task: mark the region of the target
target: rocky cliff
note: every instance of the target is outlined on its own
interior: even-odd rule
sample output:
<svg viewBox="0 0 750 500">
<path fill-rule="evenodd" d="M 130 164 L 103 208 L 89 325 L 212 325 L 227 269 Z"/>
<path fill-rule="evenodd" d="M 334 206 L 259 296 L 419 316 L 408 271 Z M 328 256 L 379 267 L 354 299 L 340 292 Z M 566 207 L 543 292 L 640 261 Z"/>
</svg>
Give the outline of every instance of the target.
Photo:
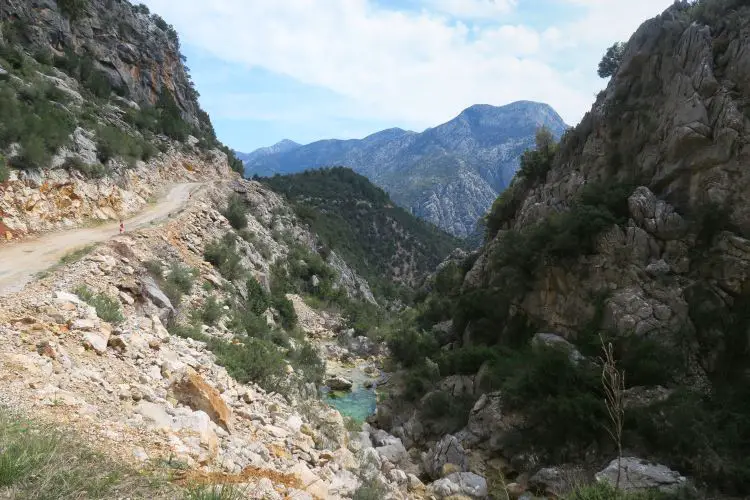
<svg viewBox="0 0 750 500">
<path fill-rule="evenodd" d="M 279 152 L 271 154 L 266 151 L 252 154 L 246 162 L 246 175 L 268 175 L 297 172 L 311 168 L 340 165 L 350 167 L 387 191 L 398 204 L 454 235 L 464 237 L 474 232 L 478 221 L 485 213 L 499 192 L 507 186 L 515 173 L 521 153 L 532 144 L 537 127 L 546 126 L 558 137 L 567 128 L 558 114 L 546 104 L 523 101 L 500 107 L 485 105 L 471 106 L 451 121 L 420 133 L 394 129 L 382 131 L 361 140 L 335 141 L 321 141 L 304 146 L 295 147 L 287 142 L 282 145 Z"/>
<path fill-rule="evenodd" d="M 429 360 L 419 362 L 402 345 L 393 343 L 403 364 L 414 365 L 390 408 L 381 408 L 378 423 L 388 423 L 396 434 L 430 449 L 447 430 L 470 452 L 510 461 L 504 477 L 516 478 L 521 488 L 559 493 L 570 486 L 559 479 L 571 473 L 562 468 L 536 470 L 542 465 L 579 464 L 582 474 L 607 465 L 614 452 L 605 435 L 590 429 L 610 427 L 600 385 L 602 344 L 611 343 L 618 368 L 625 372 L 623 448 L 693 475 L 696 483 L 707 488 L 699 497 L 749 493 L 743 452 L 732 436 L 749 431 L 750 421 L 736 417 L 746 411 L 748 302 L 750 258 L 747 155 L 748 128 L 746 74 L 750 9 L 743 1 L 677 2 L 661 15 L 644 23 L 627 42 L 619 69 L 579 125 L 562 136 L 558 147 L 544 145 L 525 156 L 514 182 L 495 202 L 488 218 L 488 241 L 477 254 L 446 262 L 429 286 L 420 322 L 435 325 L 429 335 L 410 334 L 408 342 L 421 344 Z M 463 396 L 466 405 L 452 408 L 460 423 L 437 417 L 437 408 Z M 397 402 L 415 401 L 415 390 L 421 403 L 399 410 Z M 732 421 L 732 430 L 710 422 Z"/>
<path fill-rule="evenodd" d="M 50 50 L 57 54 L 73 53 L 90 57 L 96 69 L 104 73 L 113 87 L 140 105 L 155 105 L 165 89 L 171 92 L 187 121 L 195 125 L 199 123 L 199 107 L 196 93 L 182 59 L 177 32 L 157 15 L 151 15 L 146 7 L 121 0 L 108 1 L 102 0 L 69 1 L 41 0 L 3 0 L 0 4 L 0 19 L 3 23 L 3 37 L 17 39 L 33 54 Z"/>
</svg>

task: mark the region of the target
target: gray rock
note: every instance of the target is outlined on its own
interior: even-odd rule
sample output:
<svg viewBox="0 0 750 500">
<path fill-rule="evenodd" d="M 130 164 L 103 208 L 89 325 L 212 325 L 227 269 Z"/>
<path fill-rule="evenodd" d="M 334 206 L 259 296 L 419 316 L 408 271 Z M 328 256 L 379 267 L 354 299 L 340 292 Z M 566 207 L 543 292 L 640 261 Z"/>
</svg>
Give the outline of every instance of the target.
<svg viewBox="0 0 750 500">
<path fill-rule="evenodd" d="M 393 437 L 393 439 L 389 440 L 387 444 L 375 448 L 380 457 L 392 463 L 397 465 L 408 460 L 408 454 L 406 449 L 400 439 Z"/>
<path fill-rule="evenodd" d="M 566 469 L 562 467 L 549 467 L 541 469 L 529 478 L 529 485 L 531 489 L 541 494 L 561 497 L 569 492 L 572 486 L 576 486 L 572 482 L 577 480 L 577 476 L 581 476 L 581 472 Z"/>
<path fill-rule="evenodd" d="M 559 335 L 550 333 L 538 333 L 533 336 L 531 343 L 533 348 L 538 348 L 541 346 L 560 349 L 567 353 L 571 363 L 578 365 L 577 364 L 586 358 L 577 350 L 575 346 Z"/>
<path fill-rule="evenodd" d="M 346 379 L 341 376 L 335 376 L 326 380 L 326 384 L 330 389 L 338 391 L 347 391 L 351 389 L 354 383 Z"/>
<path fill-rule="evenodd" d="M 446 435 L 431 449 L 424 456 L 423 463 L 425 470 L 433 479 L 437 479 L 443 476 L 445 464 L 452 464 L 461 471 L 468 471 L 468 457 L 463 447 L 457 438 L 452 435 Z"/>
<path fill-rule="evenodd" d="M 488 489 L 486 479 L 479 475 L 469 472 L 460 472 L 451 474 L 433 483 L 429 486 L 429 490 L 439 498 L 444 498 L 456 495 L 463 495 L 477 499 L 486 498 L 488 494 Z"/>
<path fill-rule="evenodd" d="M 620 478 L 619 487 L 626 491 L 633 491 L 655 489 L 664 492 L 673 492 L 684 486 L 687 481 L 685 477 L 663 465 L 651 463 L 642 459 L 634 457 L 623 457 L 620 466 Z M 615 485 L 617 481 L 618 469 L 618 460 L 615 459 L 604 469 L 596 474 L 597 481 Z"/>
<path fill-rule="evenodd" d="M 172 418 L 161 405 L 145 401 L 140 401 L 136 407 L 134 412 L 143 416 L 144 418 L 151 426 L 162 429 L 171 429 L 173 424 Z"/>
<path fill-rule="evenodd" d="M 5 69 L 0 66 L 0 79 L 4 79 L 8 77 L 8 73 Z"/>
<path fill-rule="evenodd" d="M 646 272 L 650 275 L 655 277 L 658 276 L 663 276 L 669 274 L 671 270 L 671 268 L 667 262 L 663 259 L 658 259 L 660 260 L 650 263 L 646 268 Z"/>
<path fill-rule="evenodd" d="M 174 308 L 170 300 L 159 287 L 156 283 L 153 278 L 149 276 L 150 277 L 144 277 L 141 282 L 141 294 L 151 300 L 158 308 L 167 309 L 173 312 Z"/>
</svg>

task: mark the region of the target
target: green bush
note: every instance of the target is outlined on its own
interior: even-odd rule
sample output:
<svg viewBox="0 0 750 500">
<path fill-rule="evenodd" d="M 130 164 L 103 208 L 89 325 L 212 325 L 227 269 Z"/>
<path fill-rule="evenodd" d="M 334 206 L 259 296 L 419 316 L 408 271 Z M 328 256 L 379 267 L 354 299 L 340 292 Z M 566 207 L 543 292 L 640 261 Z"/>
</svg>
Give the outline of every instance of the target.
<svg viewBox="0 0 750 500">
<path fill-rule="evenodd" d="M 395 333 L 386 341 L 393 357 L 405 367 L 407 368 L 415 366 L 423 362 L 425 358 L 434 354 L 438 349 L 438 345 L 434 338 L 428 333 L 419 331 L 412 327 L 405 330 Z"/>
<path fill-rule="evenodd" d="M 226 209 L 222 213 L 227 219 L 235 230 L 241 230 L 246 228 L 248 224 L 248 221 L 246 213 L 246 207 L 243 198 L 234 192 L 229 198 Z"/>
<path fill-rule="evenodd" d="M 101 293 L 96 293 L 84 285 L 75 288 L 74 293 L 95 309 L 99 318 L 110 323 L 117 324 L 122 323 L 125 319 L 122 313 L 120 303 L 117 299 Z"/>
<path fill-rule="evenodd" d="M 221 484 L 219 485 L 193 485 L 189 486 L 183 497 L 183 500 L 242 500 L 248 498 L 244 490 L 232 484 Z"/>
<path fill-rule="evenodd" d="M 206 300 L 201 311 L 201 318 L 204 324 L 211 325 L 215 325 L 222 316 L 224 312 L 222 303 L 217 300 L 215 296 L 211 295 Z"/>
<path fill-rule="evenodd" d="M 166 275 L 161 284 L 164 292 L 176 308 L 180 304 L 183 295 L 191 293 L 193 287 L 196 271 L 184 266 L 174 261 L 170 266 Z"/>
<path fill-rule="evenodd" d="M 524 416 L 524 424 L 519 430 L 519 439 L 526 447 L 532 447 L 552 461 L 562 461 L 579 458 L 584 451 L 594 445 L 601 445 L 606 442 L 605 426 L 607 418 L 599 371 L 596 367 L 587 364 L 573 365 L 564 351 L 553 349 L 532 350 L 527 347 L 521 350 L 497 348 L 494 356 L 489 356 L 490 365 L 482 390 L 500 391 L 503 396 L 503 404 L 506 411 L 520 411 Z"/>
<path fill-rule="evenodd" d="M 467 424 L 470 411 L 474 403 L 474 397 L 470 396 L 463 396 L 457 397 L 445 391 L 434 391 L 427 395 L 423 402 L 421 416 L 427 419 L 440 422 L 441 426 L 448 432 L 454 432 L 459 430 Z"/>
<path fill-rule="evenodd" d="M 83 15 L 89 4 L 88 0 L 57 0 L 57 4 L 63 14 L 72 21 L 75 21 Z"/>
<path fill-rule="evenodd" d="M 261 285 L 254 277 L 250 277 L 247 281 L 246 287 L 247 289 L 247 308 L 253 313 L 259 316 L 263 314 L 268 309 L 270 302 L 268 295 Z"/>
<path fill-rule="evenodd" d="M 595 483 L 590 485 L 578 487 L 572 492 L 566 495 L 563 500 L 679 500 L 698 499 L 698 497 L 693 495 L 687 491 L 670 494 L 661 492 L 657 490 L 652 490 L 636 492 L 629 492 L 617 489 L 605 483 Z"/>
<path fill-rule="evenodd" d="M 5 161 L 5 159 L 1 154 L 0 157 L 0 183 L 4 182 L 8 180 L 10 175 L 10 171 Z"/>
<path fill-rule="evenodd" d="M 97 134 L 97 153 L 99 161 L 105 164 L 111 159 L 116 158 L 121 158 L 132 165 L 138 160 L 142 160 L 146 161 L 154 155 L 155 151 L 154 146 L 142 139 L 131 136 L 116 126 L 110 125 L 100 128 Z"/>
<path fill-rule="evenodd" d="M 304 380 L 318 385 L 322 385 L 326 369 L 325 363 L 318 354 L 314 347 L 308 342 L 302 342 L 300 346 L 292 353 L 291 362 L 296 369 L 301 370 L 304 376 Z"/>
<path fill-rule="evenodd" d="M 497 361 L 500 352 L 496 349 L 485 346 L 468 345 L 464 347 L 442 352 L 437 359 L 441 375 L 445 377 L 452 375 L 472 375 L 476 374 L 484 363 Z"/>
<path fill-rule="evenodd" d="M 240 383 L 256 382 L 266 390 L 276 390 L 280 388 L 287 376 L 285 368 L 284 353 L 279 347 L 267 340 L 252 338 L 242 339 L 242 345 L 231 344 L 213 339 L 209 341 L 209 348 L 216 354 L 218 363 L 226 368 L 229 374 Z"/>
<path fill-rule="evenodd" d="M 217 268 L 222 276 L 230 281 L 240 278 L 245 275 L 245 271 L 241 263 L 241 258 L 238 254 L 236 246 L 237 241 L 235 236 L 231 233 L 227 233 L 220 239 L 215 240 L 206 245 L 204 252 L 204 256 L 205 260 L 213 265 Z"/>
<path fill-rule="evenodd" d="M 291 301 L 282 295 L 273 296 L 273 306 L 279 313 L 280 319 L 283 327 L 288 330 L 293 329 L 297 323 L 297 316 Z"/>
</svg>

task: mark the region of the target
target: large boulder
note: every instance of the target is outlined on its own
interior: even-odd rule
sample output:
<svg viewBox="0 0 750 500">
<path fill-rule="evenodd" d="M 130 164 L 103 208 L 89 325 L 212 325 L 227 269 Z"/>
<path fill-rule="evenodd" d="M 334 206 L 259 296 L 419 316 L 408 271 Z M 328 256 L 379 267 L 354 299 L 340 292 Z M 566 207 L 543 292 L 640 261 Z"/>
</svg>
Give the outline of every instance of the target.
<svg viewBox="0 0 750 500">
<path fill-rule="evenodd" d="M 326 384 L 331 390 L 340 391 L 347 391 L 351 389 L 353 385 L 353 383 L 341 376 L 334 376 L 326 380 Z"/>
<path fill-rule="evenodd" d="M 468 457 L 463 447 L 459 441 L 455 436 L 449 434 L 445 436 L 432 448 L 424 455 L 423 464 L 428 475 L 435 479 L 442 477 L 447 469 L 446 465 L 451 464 L 460 471 L 468 471 Z"/>
<path fill-rule="evenodd" d="M 566 353 L 571 363 L 578 365 L 577 364 L 586 358 L 577 350 L 575 346 L 559 335 L 551 333 L 538 333 L 533 336 L 531 343 L 533 349 L 547 348 L 557 349 Z"/>
<path fill-rule="evenodd" d="M 437 497 L 442 498 L 461 496 L 461 495 L 476 499 L 482 499 L 487 497 L 488 493 L 486 478 L 470 472 L 457 472 L 436 481 L 429 486 L 429 491 Z"/>
<path fill-rule="evenodd" d="M 619 488 L 626 491 L 651 490 L 657 490 L 668 493 L 676 491 L 686 484 L 686 478 L 674 471 L 663 465 L 651 463 L 645 460 L 634 457 L 622 457 L 619 468 Z M 596 474 L 597 481 L 607 483 L 613 486 L 617 484 L 618 474 L 618 459 L 615 459 L 604 469 Z"/>
<path fill-rule="evenodd" d="M 494 393 L 483 394 L 475 404 L 470 412 L 467 426 L 461 433 L 463 443 L 469 446 L 479 445 L 492 451 L 501 451 L 509 435 L 515 431 L 521 423 L 521 416 L 504 412 L 502 395 L 499 391 Z"/>
<path fill-rule="evenodd" d="M 541 494 L 561 497 L 569 492 L 577 477 L 582 477 L 581 471 L 560 467 L 547 467 L 539 470 L 529 478 L 529 487 L 533 490 Z"/>
<path fill-rule="evenodd" d="M 176 377 L 171 386 L 171 390 L 177 400 L 182 403 L 197 411 L 199 410 L 204 412 L 218 425 L 222 427 L 228 432 L 232 432 L 232 412 L 215 388 L 208 384 L 200 375 L 190 368 L 186 368 L 180 375 Z"/>
</svg>

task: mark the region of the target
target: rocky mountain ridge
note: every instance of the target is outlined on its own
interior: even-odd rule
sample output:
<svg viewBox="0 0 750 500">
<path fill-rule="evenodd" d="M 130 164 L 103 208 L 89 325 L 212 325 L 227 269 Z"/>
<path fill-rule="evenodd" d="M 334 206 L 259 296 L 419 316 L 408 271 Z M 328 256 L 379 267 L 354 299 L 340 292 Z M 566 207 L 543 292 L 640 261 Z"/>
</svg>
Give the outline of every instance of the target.
<svg viewBox="0 0 750 500">
<path fill-rule="evenodd" d="M 475 231 L 477 222 L 485 213 L 499 192 L 507 186 L 515 173 L 521 153 L 531 145 L 537 128 L 546 125 L 558 138 L 567 126 L 549 105 L 526 101 L 520 101 L 504 106 L 476 105 L 465 110 L 451 121 L 420 133 L 395 129 L 386 130 L 359 140 L 321 141 L 269 155 L 255 156 L 245 162 L 247 175 L 269 176 L 278 173 L 295 173 L 311 168 L 342 165 L 353 169 L 387 191 L 396 202 L 416 215 L 459 237 L 466 237 Z"/>
</svg>

